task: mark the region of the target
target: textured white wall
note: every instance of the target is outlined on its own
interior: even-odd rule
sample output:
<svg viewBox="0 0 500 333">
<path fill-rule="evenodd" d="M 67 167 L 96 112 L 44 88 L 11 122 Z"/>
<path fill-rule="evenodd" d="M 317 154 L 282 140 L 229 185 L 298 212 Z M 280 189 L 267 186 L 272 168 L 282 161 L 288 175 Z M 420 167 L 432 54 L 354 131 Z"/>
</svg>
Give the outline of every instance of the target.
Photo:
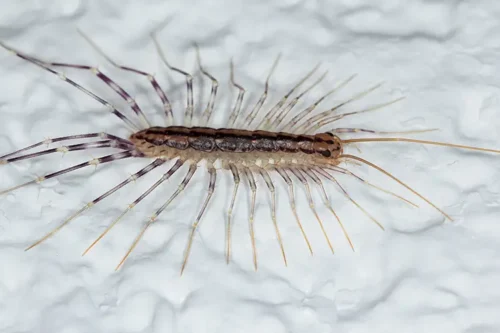
<svg viewBox="0 0 500 333">
<path fill-rule="evenodd" d="M 259 271 L 253 272 L 248 224 L 249 189 L 244 184 L 238 198 L 233 237 L 234 261 L 227 267 L 224 260 L 224 222 L 232 187 L 230 175 L 220 172 L 215 196 L 197 234 L 186 273 L 178 277 L 189 229 L 206 192 L 208 177 L 201 168 L 184 194 L 160 217 L 119 272 L 112 271 L 147 218 L 174 190 L 184 174 L 179 173 L 137 207 L 84 258 L 79 255 L 126 206 L 161 176 L 162 168 L 94 207 L 45 243 L 26 253 L 23 249 L 88 202 L 148 163 L 142 160 L 123 161 L 79 172 L 15 191 L 0 198 L 0 332 L 489 332 L 499 332 L 498 254 L 500 250 L 498 156 L 410 144 L 394 143 L 360 145 L 362 156 L 386 168 L 424 194 L 456 219 L 449 224 L 434 210 L 380 174 L 365 167 L 349 166 L 363 177 L 418 202 L 418 210 L 347 178 L 341 178 L 349 193 L 387 227 L 383 233 L 328 183 L 328 191 L 355 244 L 356 252 L 352 253 L 332 216 L 314 196 L 337 253 L 332 257 L 298 185 L 299 213 L 313 244 L 314 256 L 310 257 L 290 212 L 285 187 L 277 177 L 279 220 L 290 267 L 284 268 L 270 218 L 265 184 L 260 181 L 256 223 Z M 246 87 L 252 104 L 259 96 L 270 65 L 280 51 L 284 55 L 271 81 L 272 104 L 320 60 L 329 77 L 305 99 L 309 103 L 355 72 L 359 76 L 338 95 L 327 100 L 328 106 L 383 80 L 383 88 L 345 110 L 355 110 L 405 95 L 407 99 L 382 111 L 343 120 L 339 127 L 355 126 L 384 130 L 404 130 L 440 127 L 440 132 L 422 134 L 417 137 L 458 143 L 499 148 L 499 124 L 500 6 L 494 1 L 130 1 L 3 1 L 0 13 L 0 40 L 31 55 L 63 62 L 98 65 L 131 93 L 155 124 L 163 125 L 159 100 L 145 79 L 114 70 L 77 35 L 76 28 L 81 28 L 117 62 L 155 73 L 173 102 L 179 120 L 182 111 L 185 89 L 183 79 L 164 69 L 148 35 L 155 29 L 172 65 L 195 72 L 193 41 L 200 45 L 204 65 L 221 82 L 216 114 L 220 125 L 237 95 L 228 85 L 230 57 L 235 61 L 236 81 Z M 0 49 L 0 155 L 49 137 L 99 131 L 128 136 L 129 131 L 100 105 L 60 79 Z M 96 151 L 41 158 L 0 167 L 0 190 L 41 175 L 100 155 Z M 88 72 L 69 70 L 64 72 L 129 113 L 125 103 Z M 195 81 L 197 111 L 208 98 L 209 83 Z"/>
</svg>

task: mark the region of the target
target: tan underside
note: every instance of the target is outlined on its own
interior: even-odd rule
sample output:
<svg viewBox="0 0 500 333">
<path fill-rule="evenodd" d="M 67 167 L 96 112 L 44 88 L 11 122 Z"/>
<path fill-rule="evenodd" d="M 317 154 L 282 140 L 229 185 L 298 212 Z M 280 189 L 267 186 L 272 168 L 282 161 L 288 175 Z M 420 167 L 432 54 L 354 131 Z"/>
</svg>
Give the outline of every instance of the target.
<svg viewBox="0 0 500 333">
<path fill-rule="evenodd" d="M 158 146 L 151 148 L 149 143 L 142 143 L 136 142 L 136 148 L 149 157 L 163 158 L 168 160 L 176 158 L 186 161 L 191 161 L 196 163 L 204 161 L 212 164 L 219 163 L 222 168 L 229 169 L 229 164 L 232 164 L 249 167 L 258 167 L 265 168 L 275 166 L 289 166 L 298 165 L 302 166 L 307 165 L 316 166 L 325 165 L 334 166 L 340 163 L 339 159 L 315 157 L 309 154 L 301 153 L 267 152 L 256 152 L 240 153 L 216 151 L 212 152 L 204 152 L 190 148 L 183 150 L 162 146 Z"/>
</svg>

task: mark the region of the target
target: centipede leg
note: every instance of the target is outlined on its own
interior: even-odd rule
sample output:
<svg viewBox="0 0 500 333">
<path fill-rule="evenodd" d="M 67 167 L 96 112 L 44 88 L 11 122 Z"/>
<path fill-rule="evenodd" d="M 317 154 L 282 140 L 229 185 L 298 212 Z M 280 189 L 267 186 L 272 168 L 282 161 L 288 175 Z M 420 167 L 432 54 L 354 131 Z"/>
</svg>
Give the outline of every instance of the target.
<svg viewBox="0 0 500 333">
<path fill-rule="evenodd" d="M 234 87 L 238 89 L 238 94 L 235 105 L 228 121 L 228 127 L 232 127 L 237 121 L 240 113 L 243 100 L 246 91 L 241 85 L 237 84 L 234 80 L 234 65 L 232 60 L 231 59 L 230 66 L 230 79 L 231 83 Z"/>
<path fill-rule="evenodd" d="M 204 75 L 210 79 L 212 83 L 210 97 L 205 110 L 202 115 L 202 125 L 207 125 L 209 122 L 214 108 L 216 96 L 219 84 L 217 80 L 209 73 L 205 70 L 201 63 L 201 60 L 199 48 L 197 44 L 195 44 L 196 55 L 199 68 L 203 75 Z"/>
<path fill-rule="evenodd" d="M 333 208 L 331 204 L 322 182 L 320 178 L 311 170 L 306 168 L 302 168 L 302 172 L 313 180 L 319 188 L 322 195 L 322 198 L 324 203 L 327 208 L 335 217 L 342 231 L 350 246 L 353 251 L 355 251 L 354 248 L 353 244 L 348 234 L 346 229 L 343 224 L 341 220 Z"/>
<path fill-rule="evenodd" d="M 251 171 L 245 166 L 242 170 L 246 177 L 251 191 L 251 201 L 249 217 L 249 231 L 251 240 L 253 257 L 254 268 L 256 271 L 258 267 L 257 262 L 257 253 L 255 240 L 254 223 L 254 219 L 256 199 L 256 194 L 257 188 L 255 180 Z"/>
<path fill-rule="evenodd" d="M 283 243 L 280 231 L 277 223 L 276 214 L 276 194 L 275 187 L 273 183 L 271 178 L 266 170 L 261 168 L 259 171 L 260 174 L 264 180 L 271 194 L 271 216 L 275 230 L 276 234 L 280 247 L 285 266 L 287 266 L 287 261 L 286 257 Z"/>
<path fill-rule="evenodd" d="M 185 76 L 186 80 L 187 99 L 186 106 L 184 121 L 186 127 L 192 126 L 192 121 L 194 108 L 193 95 L 193 79 L 192 75 L 184 71 L 170 65 L 170 64 L 167 60 L 165 55 L 156 38 L 155 35 L 151 35 L 157 51 L 161 59 L 166 66 L 171 70 L 181 74 Z"/>
<path fill-rule="evenodd" d="M 306 234 L 304 230 L 296 209 L 296 203 L 295 199 L 294 186 L 292 181 L 288 174 L 279 168 L 275 168 L 274 171 L 276 171 L 284 180 L 288 187 L 288 191 L 291 209 L 296 221 L 298 226 L 305 241 L 309 250 L 310 254 L 313 255 L 313 251 L 310 243 Z"/>
<path fill-rule="evenodd" d="M 234 185 L 232 194 L 231 201 L 228 211 L 227 216 L 226 251 L 226 263 L 228 264 L 230 259 L 231 249 L 231 231 L 232 215 L 234 207 L 236 197 L 240 182 L 240 178 L 238 168 L 233 164 L 229 164 L 229 166 L 233 176 Z"/>
<path fill-rule="evenodd" d="M 141 231 L 136 237 L 126 253 L 120 262 L 116 267 L 115 270 L 118 270 L 123 264 L 134 249 L 135 248 L 147 229 L 156 221 L 158 217 L 168 206 L 185 188 L 188 184 L 197 169 L 196 163 L 192 163 L 189 168 L 188 172 L 183 180 L 179 185 L 177 189 L 170 197 L 150 218 Z"/>
<path fill-rule="evenodd" d="M 122 214 L 113 221 L 88 248 L 84 251 L 82 255 L 84 255 L 100 241 L 119 221 L 129 212 L 140 202 L 145 198 L 160 185 L 169 178 L 185 163 L 181 160 L 177 160 L 173 166 L 165 173 L 162 176 L 157 182 L 150 187 L 140 196 L 130 204 L 127 207 L 122 213 Z"/>
<path fill-rule="evenodd" d="M 334 253 L 334 250 L 330 240 L 326 231 L 324 227 L 323 223 L 318 214 L 316 210 L 315 206 L 311 193 L 309 185 L 306 178 L 297 170 L 293 168 L 288 169 L 296 176 L 303 185 L 305 190 L 306 196 L 309 203 L 309 205 L 319 224 L 323 234 L 325 238 L 332 253 Z"/>
<path fill-rule="evenodd" d="M 162 102 L 165 114 L 167 118 L 168 124 L 173 125 L 174 122 L 172 108 L 171 104 L 167 96 L 153 75 L 134 68 L 129 67 L 120 65 L 113 60 L 106 54 L 104 52 L 95 42 L 80 30 L 78 30 L 82 37 L 102 56 L 111 64 L 115 67 L 120 69 L 126 71 L 138 74 L 143 76 L 147 78 L 150 83 Z"/>
<path fill-rule="evenodd" d="M 192 226 L 183 262 L 180 273 L 182 275 L 187 263 L 189 256 L 191 247 L 195 232 L 211 199 L 215 189 L 216 179 L 216 171 L 214 167 L 210 166 L 208 170 L 210 176 L 209 183 L 208 192 L 206 198 L 200 211 L 195 221 Z"/>
</svg>

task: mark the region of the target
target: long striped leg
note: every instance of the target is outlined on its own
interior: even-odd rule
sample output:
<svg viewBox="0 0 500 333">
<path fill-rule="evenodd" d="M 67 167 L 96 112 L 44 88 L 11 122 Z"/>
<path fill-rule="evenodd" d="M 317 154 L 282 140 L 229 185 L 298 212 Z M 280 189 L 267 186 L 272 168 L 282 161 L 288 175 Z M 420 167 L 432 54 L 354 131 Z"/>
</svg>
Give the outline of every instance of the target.
<svg viewBox="0 0 500 333">
<path fill-rule="evenodd" d="M 170 65 L 166 58 L 163 51 L 160 46 L 155 36 L 156 35 L 151 35 L 157 51 L 161 59 L 166 66 L 171 70 L 184 75 L 186 79 L 187 99 L 184 122 L 186 126 L 190 127 L 192 123 L 193 113 L 194 109 L 193 94 L 193 79 L 192 75 L 184 71 Z"/>
<path fill-rule="evenodd" d="M 252 247 L 253 257 L 253 261 L 255 270 L 257 270 L 257 254 L 255 240 L 254 223 L 254 219 L 256 199 L 256 194 L 257 188 L 255 180 L 251 171 L 245 166 L 242 170 L 246 177 L 248 181 L 251 192 L 251 201 L 249 217 L 249 229 Z"/>
<path fill-rule="evenodd" d="M 337 179 L 325 171 L 320 168 L 316 168 L 313 170 L 328 179 L 334 182 L 340 189 L 343 193 L 345 197 L 349 200 L 360 210 L 374 223 L 383 230 L 385 230 L 385 229 L 381 223 L 379 222 L 352 198 L 344 188 L 337 180 Z"/>
<path fill-rule="evenodd" d="M 302 78 L 299 81 L 294 87 L 292 87 L 290 91 L 284 96 L 282 98 L 265 116 L 261 121 L 257 127 L 257 129 L 264 129 L 266 126 L 276 114 L 283 106 L 291 95 L 308 79 L 311 77 L 318 68 L 320 64 L 317 64 L 313 69 Z"/>
<path fill-rule="evenodd" d="M 330 249 L 334 254 L 334 250 L 330 240 L 324 227 L 323 223 L 318 214 L 315 207 L 311 193 L 309 185 L 306 178 L 297 170 L 298 169 L 293 168 L 288 169 L 297 177 L 302 184 L 303 184 L 309 205 L 319 224 L 323 234 L 327 242 Z"/>
<path fill-rule="evenodd" d="M 335 115 L 325 117 L 317 122 L 313 122 L 307 121 L 307 126 L 303 127 L 305 128 L 304 133 L 310 133 L 316 131 L 325 126 L 342 119 L 346 117 L 379 110 L 396 103 L 404 99 L 406 97 L 401 97 L 388 102 L 383 103 L 372 106 L 361 110 Z"/>
<path fill-rule="evenodd" d="M 234 182 L 234 186 L 230 204 L 227 215 L 227 219 L 226 250 L 226 263 L 229 264 L 231 252 L 231 229 L 232 215 L 234 207 L 236 197 L 240 182 L 240 178 L 238 169 L 234 164 L 229 164 L 230 169 L 232 173 Z"/>
<path fill-rule="evenodd" d="M 210 79 L 212 83 L 210 96 L 209 101 L 205 110 L 202 115 L 202 126 L 208 124 L 209 122 L 214 108 L 216 95 L 217 93 L 219 83 L 212 75 L 205 70 L 201 63 L 201 59 L 199 49 L 197 44 L 195 44 L 196 54 L 198 64 L 199 68 L 203 75 L 204 75 Z"/>
<path fill-rule="evenodd" d="M 96 43 L 80 30 L 78 31 L 81 35 L 94 49 L 112 65 L 120 69 L 141 75 L 147 78 L 150 83 L 162 102 L 165 114 L 166 115 L 168 124 L 173 125 L 174 121 L 173 118 L 172 107 L 170 102 L 167 96 L 153 75 L 134 68 L 129 67 L 120 65 L 110 58 L 102 49 L 98 47 Z"/>
<path fill-rule="evenodd" d="M 326 76 L 328 72 L 327 70 L 325 73 L 320 76 L 317 80 L 302 92 L 299 94 L 286 105 L 276 117 L 273 122 L 269 126 L 268 124 L 267 128 L 278 128 L 278 127 L 284 119 L 290 112 L 304 95 L 306 94 L 320 83 Z"/>
<path fill-rule="evenodd" d="M 287 266 L 287 261 L 284 248 L 280 231 L 277 223 L 276 214 L 276 196 L 275 187 L 273 183 L 271 178 L 268 173 L 265 169 L 259 169 L 260 174 L 266 183 L 271 194 L 271 215 L 277 237 L 280 247 L 285 266 Z"/>
<path fill-rule="evenodd" d="M 195 221 L 192 226 L 190 235 L 187 246 L 185 255 L 181 269 L 180 274 L 182 275 L 187 263 L 189 256 L 191 247 L 195 232 L 207 207 L 210 200 L 213 194 L 215 189 L 216 177 L 216 171 L 214 167 L 210 166 L 208 170 L 210 177 L 208 191 L 207 196 L 199 213 Z"/>
<path fill-rule="evenodd" d="M 264 91 L 263 93 L 254 107 L 250 113 L 248 114 L 243 123 L 243 126 L 248 127 L 252 124 L 253 121 L 261 110 L 262 106 L 267 98 L 268 94 L 269 85 L 269 81 L 281 57 L 281 53 L 280 55 L 279 53 L 273 64 L 266 79 Z"/>
<path fill-rule="evenodd" d="M 102 140 L 100 141 L 90 142 L 71 145 L 48 149 L 41 151 L 29 154 L 12 157 L 5 159 L 0 159 L 0 165 L 14 162 L 38 157 L 59 152 L 64 154 L 68 152 L 75 151 L 87 150 L 99 148 L 114 148 L 126 150 L 132 148 L 132 146 L 119 143 L 113 140 Z"/>
<path fill-rule="evenodd" d="M 128 145 L 131 150 L 133 147 L 133 143 L 127 140 L 105 133 L 92 133 L 75 135 L 52 138 L 49 138 L 18 150 L 2 156 L 0 156 L 0 160 L 4 160 L 13 156 L 27 151 L 38 147 L 44 145 L 49 145 L 54 143 L 73 140 L 93 138 L 97 138 L 104 139 L 113 140 L 120 143 L 124 145 Z"/>
<path fill-rule="evenodd" d="M 149 172 L 158 166 L 162 165 L 165 161 L 161 159 L 157 159 L 144 168 L 134 174 L 127 179 L 85 205 L 85 206 L 72 215 L 61 224 L 43 237 L 39 240 L 27 248 L 26 250 L 28 250 L 39 244 L 52 236 L 70 222 L 87 210 L 110 195 L 117 191 L 129 183 L 136 180 Z"/>
<path fill-rule="evenodd" d="M 128 257 L 137 245 L 140 240 L 143 236 L 145 232 L 150 226 L 152 223 L 156 221 L 158 217 L 167 207 L 185 188 L 193 176 L 197 169 L 196 163 L 192 163 L 185 177 L 178 187 L 178 188 L 164 204 L 150 217 L 148 221 L 133 242 L 129 248 L 127 252 L 120 262 L 116 267 L 115 270 L 118 270 L 123 264 Z M 99 236 L 101 237 L 96 240 L 96 242 L 107 232 L 108 228 L 103 235 Z"/>
<path fill-rule="evenodd" d="M 112 113 L 120 119 L 134 132 L 139 130 L 139 127 L 135 124 L 127 117 L 123 113 L 116 109 L 113 105 L 90 91 L 72 80 L 68 78 L 62 73 L 56 71 L 51 68 L 44 62 L 30 56 L 28 56 L 18 52 L 12 48 L 0 42 L 0 46 L 11 52 L 15 55 L 46 70 L 47 71 L 57 76 L 62 80 L 70 84 L 86 94 L 106 107 Z"/>
<path fill-rule="evenodd" d="M 417 134 L 435 131 L 440 130 L 438 129 L 428 129 L 420 130 L 398 131 L 377 131 L 368 129 L 358 128 L 335 128 L 330 131 L 330 132 L 335 133 L 364 133 L 379 134 L 383 135 L 390 134 Z"/>
<path fill-rule="evenodd" d="M 363 183 L 380 191 L 390 195 L 412 206 L 417 208 L 419 207 L 418 205 L 403 197 L 397 194 L 387 190 L 369 182 L 348 170 L 347 169 L 336 166 L 335 166 L 331 168 L 326 168 L 326 169 L 341 173 L 347 175 L 351 176 L 357 179 Z"/>
<path fill-rule="evenodd" d="M 57 67 L 70 68 L 90 71 L 93 74 L 97 77 L 107 85 L 119 95 L 123 99 L 128 103 L 135 114 L 136 114 L 146 127 L 150 127 L 151 126 L 144 114 L 134 99 L 121 87 L 114 81 L 106 75 L 101 72 L 98 68 L 92 66 L 84 65 L 63 63 L 53 62 L 49 62 L 30 56 L 25 56 L 40 64 L 48 67 L 52 66 Z"/>
<path fill-rule="evenodd" d="M 96 166 L 100 164 L 110 162 L 121 159 L 138 156 L 138 153 L 135 151 L 125 151 L 118 153 L 109 155 L 99 158 L 95 158 L 86 162 L 63 169 L 53 173 L 47 174 L 44 176 L 38 177 L 33 180 L 13 187 L 2 191 L 0 191 L 0 195 L 2 195 L 26 186 L 36 183 L 40 183 L 46 180 L 86 167 L 92 165 Z"/>
<path fill-rule="evenodd" d="M 237 84 L 234 80 L 234 65 L 232 59 L 230 62 L 230 79 L 231 83 L 234 87 L 238 89 L 238 94 L 235 105 L 228 121 L 228 127 L 233 127 L 234 125 L 237 121 L 240 113 L 244 95 L 246 91 L 241 85 Z"/>
<path fill-rule="evenodd" d="M 335 217 L 340 227 L 352 250 L 354 251 L 354 247 L 352 242 L 343 224 L 335 211 L 332 206 L 329 199 L 322 182 L 320 178 L 311 170 L 306 168 L 301 168 L 302 172 L 313 180 L 320 189 L 321 195 L 322 193 L 322 198 L 325 205 L 328 209 Z"/>
<path fill-rule="evenodd" d="M 274 168 L 274 172 L 275 170 L 284 180 L 288 187 L 288 189 L 290 204 L 292 212 L 296 220 L 298 226 L 304 239 L 311 254 L 312 255 L 313 253 L 311 245 L 306 234 L 304 230 L 301 222 L 299 218 L 296 210 L 296 206 L 294 188 L 293 182 L 286 172 L 278 168 Z"/>
<path fill-rule="evenodd" d="M 158 181 L 149 188 L 140 196 L 130 204 L 126 208 L 119 217 L 117 217 L 91 245 L 84 251 L 82 255 L 84 255 L 100 241 L 119 221 L 129 212 L 140 202 L 145 198 L 160 185 L 169 178 L 185 163 L 181 160 L 177 160 L 175 164 L 165 173 L 163 175 Z"/>
<path fill-rule="evenodd" d="M 356 74 L 354 74 L 347 79 L 342 82 L 335 87 L 317 100 L 311 105 L 292 118 L 292 120 L 286 124 L 282 131 L 285 132 L 297 132 L 294 130 L 291 129 L 296 126 L 298 122 L 306 118 L 309 114 L 313 112 L 320 103 L 326 98 L 332 94 L 336 92 L 345 86 L 351 81 L 355 78 Z"/>
</svg>

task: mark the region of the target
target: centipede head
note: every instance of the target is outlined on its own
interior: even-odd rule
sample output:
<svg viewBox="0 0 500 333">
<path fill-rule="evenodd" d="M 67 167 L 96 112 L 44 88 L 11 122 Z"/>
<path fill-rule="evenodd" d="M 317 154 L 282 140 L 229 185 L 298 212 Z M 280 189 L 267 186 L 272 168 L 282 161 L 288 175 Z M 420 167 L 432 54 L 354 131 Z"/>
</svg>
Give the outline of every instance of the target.
<svg viewBox="0 0 500 333">
<path fill-rule="evenodd" d="M 342 140 L 337 136 L 330 132 L 325 132 L 323 133 L 319 133 L 314 136 L 314 148 L 316 155 L 321 155 L 322 159 L 333 160 L 337 160 L 339 156 L 343 153 L 343 147 Z"/>
</svg>

